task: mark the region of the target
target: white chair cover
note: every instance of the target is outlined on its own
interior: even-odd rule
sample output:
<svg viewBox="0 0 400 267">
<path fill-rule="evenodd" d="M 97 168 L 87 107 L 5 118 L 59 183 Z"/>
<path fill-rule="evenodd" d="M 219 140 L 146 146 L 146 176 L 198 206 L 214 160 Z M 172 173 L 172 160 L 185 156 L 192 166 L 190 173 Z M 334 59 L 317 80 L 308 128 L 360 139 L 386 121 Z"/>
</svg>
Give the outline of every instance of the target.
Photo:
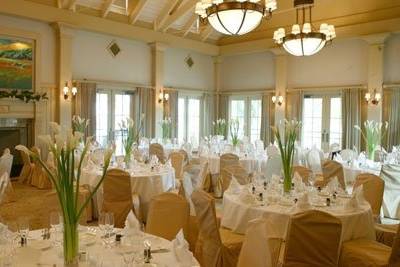
<svg viewBox="0 0 400 267">
<path fill-rule="evenodd" d="M 388 164 L 382 166 L 380 177 L 385 181 L 385 187 L 383 199 L 383 212 L 385 217 L 396 219 L 400 219 L 400 165 Z"/>
<path fill-rule="evenodd" d="M 307 162 L 308 166 L 314 173 L 318 173 L 318 174 L 322 173 L 322 168 L 321 164 L 323 159 L 323 152 L 315 147 L 309 151 L 307 155 Z"/>
<path fill-rule="evenodd" d="M 3 155 L 0 158 L 0 176 L 1 176 L 5 173 L 6 173 L 10 174 L 11 172 L 12 165 L 13 161 L 13 155 L 10 154 L 10 151 L 7 147 L 4 151 Z"/>
<path fill-rule="evenodd" d="M 265 175 L 267 179 L 269 179 L 274 175 L 281 176 L 282 164 L 281 158 L 279 154 L 276 154 L 268 158 L 266 165 L 266 171 Z"/>
<path fill-rule="evenodd" d="M 340 154 L 343 161 L 349 161 L 357 158 L 357 156 L 356 152 L 351 149 L 345 149 L 341 151 Z"/>
</svg>

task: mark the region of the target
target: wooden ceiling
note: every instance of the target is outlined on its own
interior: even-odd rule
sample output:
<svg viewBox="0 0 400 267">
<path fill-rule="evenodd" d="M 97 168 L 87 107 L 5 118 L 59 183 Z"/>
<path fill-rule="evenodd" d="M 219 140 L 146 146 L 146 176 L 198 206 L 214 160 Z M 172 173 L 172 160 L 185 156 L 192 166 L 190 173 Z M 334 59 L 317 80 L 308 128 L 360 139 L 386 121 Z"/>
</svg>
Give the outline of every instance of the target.
<svg viewBox="0 0 400 267">
<path fill-rule="evenodd" d="M 293 6 L 293 0 L 277 0 L 279 6 L 270 20 L 264 20 L 258 28 L 251 33 L 241 36 L 225 36 L 216 32 L 208 25 L 197 26 L 197 19 L 194 13 L 194 8 L 197 0 L 27 0 L 23 2 L 32 2 L 60 9 L 72 13 L 97 17 L 109 21 L 119 22 L 152 31 L 156 33 L 167 33 L 173 36 L 180 37 L 190 40 L 200 41 L 208 44 L 217 45 L 221 48 L 248 44 L 256 42 L 271 42 L 273 31 L 280 27 L 288 27 L 295 22 L 295 10 Z M 313 23 L 318 28 L 320 23 L 325 22 L 335 25 L 338 33 L 343 32 L 354 31 L 362 28 L 366 29 L 379 24 L 379 31 L 384 31 L 386 23 L 392 20 L 387 32 L 393 31 L 394 19 L 400 19 L 400 0 L 315 0 L 313 12 Z M 359 30 L 363 35 L 368 32 Z"/>
</svg>

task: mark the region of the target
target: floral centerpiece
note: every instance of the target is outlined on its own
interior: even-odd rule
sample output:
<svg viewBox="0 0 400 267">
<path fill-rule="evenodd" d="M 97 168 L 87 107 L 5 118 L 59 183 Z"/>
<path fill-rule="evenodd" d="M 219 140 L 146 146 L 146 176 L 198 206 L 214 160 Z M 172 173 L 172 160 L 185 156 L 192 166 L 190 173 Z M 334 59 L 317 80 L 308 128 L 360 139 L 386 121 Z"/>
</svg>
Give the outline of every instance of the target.
<svg viewBox="0 0 400 267">
<path fill-rule="evenodd" d="M 89 119 L 81 118 L 80 116 L 76 115 L 74 115 L 72 119 L 72 128 L 73 132 L 78 132 L 82 134 L 83 136 L 79 141 L 83 142 L 82 141 L 86 140 L 85 135 L 86 130 L 89 125 L 90 120 Z"/>
<path fill-rule="evenodd" d="M 271 126 L 272 129 L 277 142 L 281 157 L 282 163 L 284 183 L 284 192 L 286 193 L 290 192 L 292 183 L 292 172 L 293 160 L 295 148 L 295 144 L 297 136 L 297 131 L 301 126 L 301 122 L 294 120 L 289 121 L 285 119 L 283 122 L 281 121 L 279 126 L 283 127 L 283 129 L 279 129 L 279 127 Z M 281 135 L 281 130 L 284 135 Z"/>
<path fill-rule="evenodd" d="M 373 160 L 374 160 L 374 156 L 375 152 L 376 151 L 378 146 L 381 142 L 384 135 L 385 134 L 388 127 L 388 122 L 380 123 L 379 123 L 375 121 L 372 121 L 366 120 L 363 125 L 363 129 L 359 126 L 357 125 L 353 127 L 359 131 L 360 131 L 363 138 L 366 144 L 366 148 L 368 159 Z"/>
<path fill-rule="evenodd" d="M 214 130 L 215 135 L 220 136 L 225 136 L 226 132 L 226 127 L 227 125 L 225 119 L 217 119 L 217 120 L 212 122 Z"/>
<path fill-rule="evenodd" d="M 170 117 L 165 117 L 160 123 L 160 124 L 162 128 L 162 136 L 164 140 L 171 138 L 172 130 L 172 121 Z"/>
<path fill-rule="evenodd" d="M 86 207 L 89 203 L 99 188 L 105 177 L 106 172 L 109 166 L 111 157 L 115 148 L 107 148 L 104 154 L 104 164 L 101 178 L 92 191 L 87 199 L 84 200 L 83 203 L 79 203 L 80 179 L 83 160 L 89 149 L 92 138 L 87 138 L 83 149 L 78 159 L 79 164 L 75 167 L 75 157 L 77 157 L 75 152 L 83 136 L 81 132 L 77 131 L 73 132 L 72 129 L 66 130 L 62 130 L 60 126 L 55 123 L 51 123 L 51 134 L 39 137 L 48 147 L 54 156 L 54 163 L 56 167 L 56 172 L 50 171 L 47 165 L 43 162 L 39 156 L 24 146 L 20 145 L 16 146 L 16 149 L 24 151 L 36 160 L 44 168 L 56 191 L 63 217 L 63 238 L 64 260 L 65 266 L 78 266 L 78 253 L 79 243 L 78 228 L 79 220 Z"/>
<path fill-rule="evenodd" d="M 238 136 L 239 132 L 239 120 L 237 119 L 233 119 L 231 120 L 230 121 L 230 133 L 232 144 L 236 147 L 239 143 L 240 141 Z"/>
<path fill-rule="evenodd" d="M 142 114 L 140 118 L 139 123 L 137 128 L 135 128 L 135 124 L 133 120 L 130 118 L 121 121 L 119 125 L 120 128 L 122 133 L 122 139 L 125 155 L 124 160 L 127 165 L 131 160 L 132 151 L 135 143 L 138 144 L 139 142 L 140 135 L 143 128 L 143 124 L 144 114 Z"/>
</svg>

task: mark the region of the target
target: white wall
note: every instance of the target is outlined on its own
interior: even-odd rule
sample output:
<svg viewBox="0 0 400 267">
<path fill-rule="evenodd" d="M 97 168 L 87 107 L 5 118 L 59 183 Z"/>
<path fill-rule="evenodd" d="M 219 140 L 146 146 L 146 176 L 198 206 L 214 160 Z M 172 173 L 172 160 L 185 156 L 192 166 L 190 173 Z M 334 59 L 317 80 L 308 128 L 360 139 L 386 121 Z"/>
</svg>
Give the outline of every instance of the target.
<svg viewBox="0 0 400 267">
<path fill-rule="evenodd" d="M 101 80 L 112 81 L 129 82 L 138 84 L 151 85 L 151 49 L 146 43 L 130 40 L 84 31 L 76 31 L 73 40 L 72 64 L 73 78 L 78 79 Z M 121 51 L 115 58 L 108 52 L 107 47 L 114 39 L 120 47 Z"/>
<path fill-rule="evenodd" d="M 385 42 L 384 59 L 384 82 L 387 83 L 400 83 L 400 34 L 390 36 Z"/>
<path fill-rule="evenodd" d="M 275 72 L 274 55 L 269 52 L 265 52 L 265 53 L 249 54 L 233 56 L 228 56 L 223 58 L 221 68 L 221 86 L 222 90 L 260 89 L 269 89 L 275 87 Z"/>
<path fill-rule="evenodd" d="M 214 64 L 213 57 L 192 52 L 187 50 L 177 49 L 170 47 L 164 51 L 164 83 L 167 87 L 201 89 L 207 89 L 214 90 Z M 190 55 L 194 62 L 193 68 L 189 68 L 185 62 L 185 59 Z"/>
<path fill-rule="evenodd" d="M 40 67 L 40 72 L 39 83 L 54 84 L 56 83 L 56 74 L 55 76 L 56 64 L 55 58 L 56 50 L 55 51 L 56 43 L 54 29 L 50 25 L 36 21 L 9 16 L 0 15 L 0 27 L 4 27 L 14 29 L 30 32 L 40 35 L 41 43 L 41 58 L 39 59 Z"/>
</svg>

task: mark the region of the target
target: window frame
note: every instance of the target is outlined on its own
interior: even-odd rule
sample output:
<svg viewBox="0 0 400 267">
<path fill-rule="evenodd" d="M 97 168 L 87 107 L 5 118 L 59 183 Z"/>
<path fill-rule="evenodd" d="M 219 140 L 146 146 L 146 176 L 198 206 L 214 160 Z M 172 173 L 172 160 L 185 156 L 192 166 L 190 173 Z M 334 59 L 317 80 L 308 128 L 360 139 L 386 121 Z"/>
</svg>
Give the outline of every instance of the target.
<svg viewBox="0 0 400 267">
<path fill-rule="evenodd" d="M 184 138 L 186 142 L 190 142 L 190 136 L 188 136 L 188 128 L 189 116 L 188 111 L 189 103 L 189 99 L 195 99 L 199 101 L 199 140 L 197 140 L 197 144 L 199 144 L 201 139 L 204 134 L 204 130 L 202 126 L 204 118 L 203 101 L 202 95 L 194 93 L 179 93 L 178 95 L 178 99 L 177 103 L 178 105 L 177 109 L 178 109 L 177 134 L 176 136 L 179 142 L 184 141 L 179 139 L 179 129 L 181 126 L 179 123 L 179 99 L 184 99 L 184 124 L 183 126 L 184 130 Z M 196 144 L 192 144 L 193 146 Z"/>
</svg>

